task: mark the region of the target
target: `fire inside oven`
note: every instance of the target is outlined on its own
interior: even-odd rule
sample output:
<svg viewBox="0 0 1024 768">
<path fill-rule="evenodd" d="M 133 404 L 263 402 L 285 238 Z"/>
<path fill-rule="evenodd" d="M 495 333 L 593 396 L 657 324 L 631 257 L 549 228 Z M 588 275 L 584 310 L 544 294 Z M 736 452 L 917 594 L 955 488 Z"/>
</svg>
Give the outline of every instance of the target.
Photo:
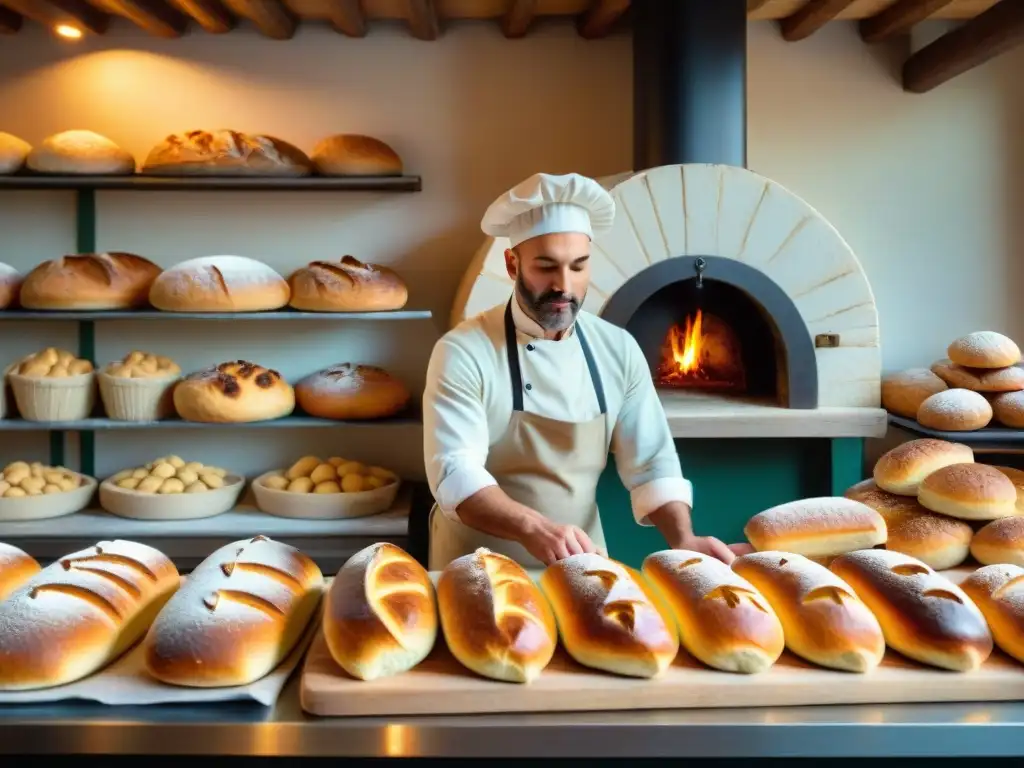
<svg viewBox="0 0 1024 768">
<path fill-rule="evenodd" d="M 742 346 L 738 334 L 720 317 L 698 308 L 686 315 L 684 323 L 673 323 L 668 329 L 661 350 L 661 358 L 655 374 L 657 386 L 675 388 L 692 388 L 741 393 L 746 391 L 746 376 Z"/>
</svg>

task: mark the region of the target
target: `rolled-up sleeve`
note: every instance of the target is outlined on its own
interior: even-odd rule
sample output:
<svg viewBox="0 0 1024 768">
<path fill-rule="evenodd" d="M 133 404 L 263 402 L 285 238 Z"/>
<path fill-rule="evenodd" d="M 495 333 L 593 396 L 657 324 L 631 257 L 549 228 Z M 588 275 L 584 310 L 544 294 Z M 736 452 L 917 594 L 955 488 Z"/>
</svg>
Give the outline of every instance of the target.
<svg viewBox="0 0 1024 768">
<path fill-rule="evenodd" d="M 693 499 L 692 483 L 683 476 L 678 456 L 661 402 L 657 394 L 649 368 L 636 341 L 630 335 L 626 342 L 626 379 L 623 405 L 613 430 L 611 447 L 620 479 L 630 493 L 631 505 L 635 519 L 640 525 L 652 525 L 646 518 L 666 503 L 673 501 L 680 501 L 692 507 Z"/>
<path fill-rule="evenodd" d="M 498 484 L 485 467 L 489 445 L 488 425 L 483 400 L 484 396 L 482 374 L 471 353 L 461 345 L 443 337 L 435 346 L 429 362 L 423 398 L 424 448 L 425 471 L 430 489 L 441 511 L 452 519 L 458 520 L 457 508 L 463 501 L 483 488 Z"/>
</svg>

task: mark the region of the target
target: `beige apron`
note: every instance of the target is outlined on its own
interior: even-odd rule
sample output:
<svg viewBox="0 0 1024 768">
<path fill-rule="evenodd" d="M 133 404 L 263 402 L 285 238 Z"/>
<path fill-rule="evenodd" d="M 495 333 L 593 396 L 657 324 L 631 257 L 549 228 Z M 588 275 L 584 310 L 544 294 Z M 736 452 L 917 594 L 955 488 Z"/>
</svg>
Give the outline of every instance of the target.
<svg viewBox="0 0 1024 768">
<path fill-rule="evenodd" d="M 605 397 L 600 376 L 580 323 L 575 326 L 600 408 L 600 415 L 588 421 L 577 423 L 549 418 L 526 412 L 523 405 L 523 388 L 516 331 L 509 302 L 504 315 L 506 347 L 513 395 L 513 410 L 508 428 L 499 440 L 491 446 L 485 466 L 505 493 L 512 499 L 533 509 L 554 522 L 576 526 L 583 529 L 597 548 L 606 549 L 596 501 L 597 482 L 606 465 L 608 452 Z M 444 515 L 435 505 L 430 514 L 429 570 L 440 570 L 452 560 L 483 547 L 510 557 L 528 569 L 544 565 L 518 543 L 498 538 L 473 529 Z"/>
</svg>

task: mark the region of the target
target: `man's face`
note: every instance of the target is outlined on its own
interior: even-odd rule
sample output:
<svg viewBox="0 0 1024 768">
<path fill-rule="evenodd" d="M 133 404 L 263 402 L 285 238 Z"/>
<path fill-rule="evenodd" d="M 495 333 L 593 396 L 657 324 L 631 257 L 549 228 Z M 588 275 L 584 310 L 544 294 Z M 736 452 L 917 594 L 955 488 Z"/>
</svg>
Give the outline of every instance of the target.
<svg viewBox="0 0 1024 768">
<path fill-rule="evenodd" d="M 555 233 L 532 238 L 505 252 L 507 272 L 515 282 L 518 297 L 523 310 L 548 332 L 564 331 L 572 325 L 587 293 L 590 275 L 590 238 L 583 233 Z"/>
</svg>

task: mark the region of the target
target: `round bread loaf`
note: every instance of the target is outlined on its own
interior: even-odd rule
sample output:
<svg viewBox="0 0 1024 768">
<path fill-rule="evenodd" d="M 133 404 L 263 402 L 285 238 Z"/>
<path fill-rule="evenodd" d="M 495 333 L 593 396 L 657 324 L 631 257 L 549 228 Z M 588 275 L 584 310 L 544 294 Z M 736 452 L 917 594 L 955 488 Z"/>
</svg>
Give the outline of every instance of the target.
<svg viewBox="0 0 1024 768">
<path fill-rule="evenodd" d="M 979 368 L 972 369 L 957 365 L 948 360 L 940 360 L 932 364 L 931 371 L 944 381 L 949 387 L 967 389 L 978 392 L 1008 392 L 1024 390 L 1024 368 L 1015 365 L 1002 368 L 983 369 Z"/>
<path fill-rule="evenodd" d="M 397 414 L 408 405 L 411 395 L 405 385 L 382 368 L 373 366 L 349 363 L 340 363 L 309 375 L 296 384 L 296 399 L 299 407 L 309 415 L 327 419 L 346 420 L 360 420 L 384 418 Z"/>
<path fill-rule="evenodd" d="M 187 421 L 213 423 L 236 423 L 269 420 L 283 417 L 293 413 L 295 401 L 293 388 L 275 371 L 244 360 L 226 363 L 188 375 L 174 389 L 174 406 L 181 418 Z"/>
<path fill-rule="evenodd" d="M 983 395 L 966 389 L 959 388 L 942 391 L 929 397 L 921 403 L 917 415 L 917 420 L 922 426 L 941 431 L 971 431 L 983 428 L 991 421 L 993 413 L 991 406 Z"/>
<path fill-rule="evenodd" d="M 22 278 L 19 272 L 12 267 L 4 263 L 0 263 L 0 309 L 6 309 L 12 307 L 17 304 Z"/>
<path fill-rule="evenodd" d="M 991 398 L 990 402 L 993 412 L 994 419 L 1006 427 L 1017 429 L 1024 429 L 1024 391 L 1014 391 L 1001 393 Z"/>
<path fill-rule="evenodd" d="M 214 176 L 273 176 L 297 177 L 309 175 L 312 170 L 312 162 L 301 150 L 287 142 L 271 136 L 247 134 L 232 130 L 194 130 L 168 136 L 150 151 L 140 171 L 147 175 L 180 176 L 209 175 Z"/>
<path fill-rule="evenodd" d="M 1015 564 L 1005 563 L 982 567 L 967 577 L 960 585 L 962 589 L 983 614 L 996 644 L 1004 652 L 1024 664 L 1024 634 L 1021 630 L 1024 625 L 1024 569 Z"/>
<path fill-rule="evenodd" d="M 39 173 L 78 175 L 126 175 L 135 173 L 136 164 L 133 156 L 108 138 L 94 132 L 85 130 L 70 130 L 50 136 L 30 151 L 26 160 L 27 168 Z"/>
<path fill-rule="evenodd" d="M 888 374 L 882 377 L 881 392 L 882 405 L 888 411 L 907 418 L 915 418 L 921 403 L 930 396 L 947 389 L 947 385 L 932 371 L 922 368 L 915 368 Z"/>
<path fill-rule="evenodd" d="M 932 511 L 962 519 L 975 520 L 991 520 L 1016 515 L 1017 489 L 1006 475 L 993 467 L 977 463 L 965 463 L 945 466 L 929 475 L 921 482 L 918 491 L 918 499 L 923 506 Z"/>
<path fill-rule="evenodd" d="M 879 488 L 874 479 L 866 479 L 848 488 L 844 493 L 844 497 L 865 504 L 879 513 L 885 521 L 888 529 L 891 530 L 891 526 L 907 518 L 928 513 L 926 509 L 920 505 L 915 496 L 899 495 Z"/>
<path fill-rule="evenodd" d="M 1024 516 L 1014 516 L 994 520 L 988 523 L 975 533 L 970 546 L 971 555 L 980 563 L 987 565 L 1006 563 L 1024 567 Z"/>
<path fill-rule="evenodd" d="M 0 602 L 42 569 L 39 563 L 33 558 L 19 548 L 0 542 Z"/>
<path fill-rule="evenodd" d="M 25 277 L 20 290 L 20 303 L 25 309 L 44 310 L 107 310 L 134 309 L 147 305 L 150 288 L 161 271 L 157 265 L 142 257 L 131 253 L 114 252 L 107 253 L 70 255 L 44 262 L 36 267 Z"/>
<path fill-rule="evenodd" d="M 16 173 L 24 167 L 26 159 L 31 149 L 31 145 L 18 137 L 8 133 L 0 132 L 0 175 L 8 175 Z"/>
<path fill-rule="evenodd" d="M 974 456 L 971 448 L 963 444 L 927 438 L 923 438 L 905 442 L 889 450 L 878 459 L 873 470 L 873 477 L 879 488 L 898 495 L 916 496 L 920 482 L 933 472 L 947 465 L 974 462 Z"/>
<path fill-rule="evenodd" d="M 754 515 L 743 528 L 746 538 L 757 551 L 784 551 L 811 557 L 827 557 L 858 549 L 873 547 L 886 542 L 886 524 L 880 514 L 866 504 L 843 497 L 818 497 L 797 500 L 776 506 Z"/>
<path fill-rule="evenodd" d="M 149 295 L 150 304 L 163 311 L 184 312 L 252 312 L 277 310 L 287 305 L 290 297 L 290 286 L 275 270 L 259 261 L 245 257 L 225 255 L 189 259 L 166 270 L 153 282 Z"/>
<path fill-rule="evenodd" d="M 1005 335 L 992 331 L 978 331 L 954 340 L 947 349 L 948 358 L 955 364 L 970 368 L 984 368 L 988 369 L 1001 368 L 1013 365 L 1021 360 L 1021 352 L 1017 344 Z"/>
<path fill-rule="evenodd" d="M 889 526 L 885 548 L 891 551 L 902 553 L 918 559 L 937 570 L 945 570 L 961 564 L 967 557 L 974 530 L 965 522 L 941 515 L 930 514 L 926 513 L 907 517 Z"/>
<path fill-rule="evenodd" d="M 1024 471 L 1015 468 L 995 465 L 991 465 L 1009 478 L 1014 485 L 1017 491 L 1017 505 L 1018 514 L 1024 514 Z"/>
<path fill-rule="evenodd" d="M 300 310 L 323 312 L 385 311 L 399 309 L 405 305 L 408 297 L 407 286 L 397 273 L 390 269 L 376 264 L 365 264 L 347 254 L 338 262 L 317 261 L 295 271 L 289 278 L 291 293 L 290 306 Z"/>
<path fill-rule="evenodd" d="M 318 174 L 325 176 L 390 176 L 402 174 L 403 166 L 400 156 L 386 143 L 373 137 L 356 134 L 337 134 L 325 138 L 316 144 L 310 157 Z"/>
</svg>

